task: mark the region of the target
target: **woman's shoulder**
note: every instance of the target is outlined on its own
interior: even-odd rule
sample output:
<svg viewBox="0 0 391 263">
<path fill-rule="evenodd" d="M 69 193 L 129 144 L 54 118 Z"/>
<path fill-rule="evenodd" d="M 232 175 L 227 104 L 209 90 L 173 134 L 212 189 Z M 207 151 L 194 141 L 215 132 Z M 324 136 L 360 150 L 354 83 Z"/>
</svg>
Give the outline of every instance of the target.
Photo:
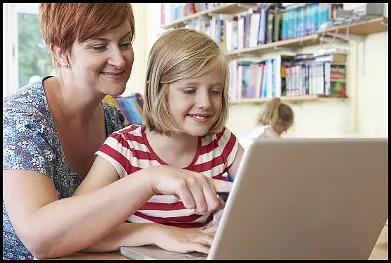
<svg viewBox="0 0 391 263">
<path fill-rule="evenodd" d="M 44 89 L 41 81 L 38 81 L 27 85 L 23 87 L 16 92 L 6 97 L 4 101 L 3 110 L 3 122 L 6 128 L 9 125 L 13 126 L 19 124 L 25 125 L 27 122 L 31 125 L 47 126 L 51 126 L 52 122 L 52 119 L 49 107 L 47 101 Z"/>
<path fill-rule="evenodd" d="M 4 99 L 4 103 L 3 112 L 6 113 L 10 112 L 15 113 L 33 113 L 42 112 L 47 109 L 47 103 L 45 93 L 43 88 L 42 81 L 36 81 L 38 82 L 31 83 L 21 88 L 14 93 L 8 96 Z"/>
</svg>

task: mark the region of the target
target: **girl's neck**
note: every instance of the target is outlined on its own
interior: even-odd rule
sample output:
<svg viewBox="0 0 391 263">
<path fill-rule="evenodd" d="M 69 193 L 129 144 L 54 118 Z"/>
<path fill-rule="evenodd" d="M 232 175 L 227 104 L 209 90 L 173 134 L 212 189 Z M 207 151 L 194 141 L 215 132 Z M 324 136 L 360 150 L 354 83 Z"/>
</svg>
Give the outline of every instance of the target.
<svg viewBox="0 0 391 263">
<path fill-rule="evenodd" d="M 198 144 L 198 137 L 191 136 L 186 134 L 173 134 L 170 136 L 166 136 L 150 130 L 146 127 L 145 131 L 148 141 L 150 145 L 156 154 L 165 162 L 170 165 L 178 167 L 185 167 L 190 164 L 194 157 L 196 153 Z"/>
</svg>

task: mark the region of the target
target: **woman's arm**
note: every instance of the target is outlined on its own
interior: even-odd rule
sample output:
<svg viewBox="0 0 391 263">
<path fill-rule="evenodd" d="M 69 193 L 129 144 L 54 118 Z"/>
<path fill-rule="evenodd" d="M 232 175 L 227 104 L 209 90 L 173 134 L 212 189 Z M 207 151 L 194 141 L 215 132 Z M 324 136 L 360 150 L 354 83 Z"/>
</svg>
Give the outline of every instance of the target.
<svg viewBox="0 0 391 263">
<path fill-rule="evenodd" d="M 188 229 L 152 223 L 123 223 L 106 238 L 83 250 L 87 252 L 102 252 L 119 250 L 120 246 L 139 246 L 151 244 L 154 244 L 166 250 L 183 253 L 191 252 L 195 251 L 199 252 L 208 253 L 212 244 L 214 234 L 213 229 L 208 228 L 204 230 L 198 229 Z"/>
<path fill-rule="evenodd" d="M 144 169 L 98 189 L 104 182 L 98 180 L 91 188 L 87 183 L 83 183 L 80 187 L 88 187 L 91 192 L 59 200 L 52 182 L 46 177 L 38 173 L 24 170 L 12 170 L 4 171 L 3 179 L 4 187 L 3 199 L 10 219 L 18 235 L 27 248 L 38 258 L 48 258 L 60 256 L 78 251 L 94 244 L 107 237 L 154 194 L 159 192 L 165 194 L 177 194 L 183 201 L 187 208 L 194 208 L 200 213 L 215 210 L 219 204 L 212 181 L 199 174 L 184 170 L 161 166 Z M 106 180 L 115 180 L 117 174 L 114 168 L 103 158 L 97 157 L 89 174 L 95 174 L 94 178 L 111 178 Z M 218 183 L 222 187 L 230 188 L 229 184 Z M 76 192 L 81 193 L 84 188 L 79 188 Z"/>
<path fill-rule="evenodd" d="M 147 223 L 138 223 L 140 224 L 132 223 L 121 223 L 115 230 L 102 240 L 101 240 L 86 248 L 82 251 L 93 252 L 101 252 L 114 251 L 118 250 L 122 246 L 136 246 L 152 244 L 154 243 L 151 237 L 151 233 L 158 231 L 158 228 L 155 226 L 159 226 L 159 224 Z"/>
<path fill-rule="evenodd" d="M 34 172 L 20 170 L 4 171 L 3 181 L 4 185 L 4 192 L 3 197 L 9 217 L 16 231 L 24 245 L 38 258 L 47 258 L 60 256 L 80 250 L 102 239 L 112 231 L 140 206 L 149 199 L 153 192 L 146 176 L 137 176 L 125 178 L 89 194 L 58 200 L 56 191 L 51 181 L 46 177 Z M 111 170 L 101 166 L 103 172 Z"/>
</svg>

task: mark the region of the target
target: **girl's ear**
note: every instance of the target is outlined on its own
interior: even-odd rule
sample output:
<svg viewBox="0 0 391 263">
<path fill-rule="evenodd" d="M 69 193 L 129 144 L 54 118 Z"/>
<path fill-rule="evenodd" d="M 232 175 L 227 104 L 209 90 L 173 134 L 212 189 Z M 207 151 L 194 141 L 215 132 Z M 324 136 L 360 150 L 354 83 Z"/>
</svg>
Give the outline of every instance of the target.
<svg viewBox="0 0 391 263">
<path fill-rule="evenodd" d="M 49 47 L 51 52 L 58 63 L 59 64 L 64 67 L 69 67 L 69 63 L 66 55 L 61 49 L 61 48 L 56 45 L 52 44 L 51 43 Z"/>
</svg>

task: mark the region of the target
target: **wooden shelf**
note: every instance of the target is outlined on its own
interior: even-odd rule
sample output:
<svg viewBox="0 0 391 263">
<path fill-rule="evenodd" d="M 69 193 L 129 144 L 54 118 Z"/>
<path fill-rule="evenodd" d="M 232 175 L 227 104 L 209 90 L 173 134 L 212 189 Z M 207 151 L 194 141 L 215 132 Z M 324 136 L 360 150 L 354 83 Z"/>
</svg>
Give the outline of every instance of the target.
<svg viewBox="0 0 391 263">
<path fill-rule="evenodd" d="M 334 97 L 322 95 L 306 95 L 304 96 L 290 96 L 280 97 L 281 101 L 290 102 L 297 102 L 310 101 L 314 101 L 318 100 L 322 98 L 333 99 L 347 99 L 347 97 Z M 229 104 L 233 105 L 234 104 L 258 104 L 267 102 L 271 100 L 273 98 L 258 98 L 256 99 L 247 99 L 235 100 L 229 101 Z"/>
<path fill-rule="evenodd" d="M 349 34 L 356 35 L 365 36 L 370 34 L 388 31 L 388 18 L 382 17 L 378 17 L 380 18 L 376 18 L 356 23 L 351 24 L 349 27 L 345 25 L 343 25 L 332 27 L 322 31 L 318 31 L 319 36 L 320 35 L 325 31 L 329 33 L 332 33 L 337 32 L 342 34 L 346 34 L 347 30 L 349 30 Z"/>
<path fill-rule="evenodd" d="M 235 58 L 241 56 L 248 56 L 257 55 L 278 51 L 279 48 L 284 48 L 295 49 L 302 48 L 306 46 L 316 45 L 321 43 L 321 37 L 324 31 L 320 31 L 316 34 L 293 39 L 289 39 L 270 43 L 255 47 L 241 49 L 236 51 L 228 52 L 225 54 L 230 58 Z M 369 34 L 388 31 L 388 18 L 381 17 L 357 23 L 358 24 L 351 24 L 349 27 L 349 34 L 356 35 L 365 36 Z M 327 33 L 331 34 L 337 31 L 337 32 L 342 34 L 346 34 L 347 28 L 346 24 L 341 26 L 333 27 L 326 30 L 326 34 Z"/>
<path fill-rule="evenodd" d="M 203 15 L 211 14 L 215 13 L 216 14 L 236 14 L 248 10 L 248 7 L 241 7 L 240 4 L 236 3 L 227 3 L 216 7 L 201 11 L 191 15 L 182 18 L 166 24 L 160 26 L 163 27 L 161 28 L 168 29 L 199 17 Z"/>
<path fill-rule="evenodd" d="M 294 49 L 303 48 L 304 46 L 315 45 L 320 43 L 320 38 L 318 34 L 313 34 L 315 35 L 305 36 L 294 39 L 289 39 L 275 42 L 264 44 L 260 46 L 241 49 L 236 51 L 228 52 L 225 54 L 230 58 L 234 58 L 240 56 L 245 56 L 269 53 L 274 51 L 278 51 L 279 48 L 287 48 Z"/>
</svg>

